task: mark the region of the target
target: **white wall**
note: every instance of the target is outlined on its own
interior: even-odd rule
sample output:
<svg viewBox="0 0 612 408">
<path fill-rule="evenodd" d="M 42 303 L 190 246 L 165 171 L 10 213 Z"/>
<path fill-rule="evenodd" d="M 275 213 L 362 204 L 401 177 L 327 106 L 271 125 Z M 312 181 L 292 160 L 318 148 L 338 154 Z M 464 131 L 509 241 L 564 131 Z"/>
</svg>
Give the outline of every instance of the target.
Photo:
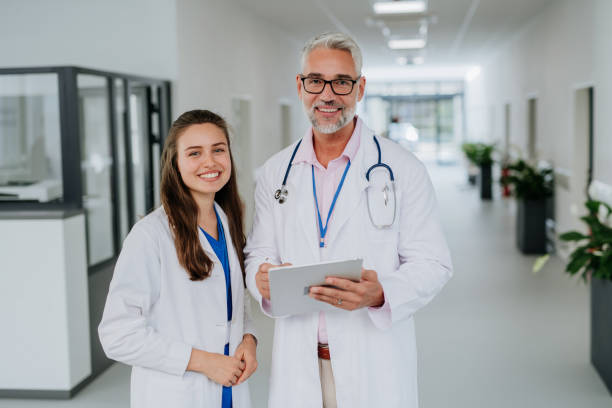
<svg viewBox="0 0 612 408">
<path fill-rule="evenodd" d="M 251 100 L 253 139 L 251 144 L 254 148 L 252 159 L 254 166 L 261 165 L 269 156 L 280 149 L 282 144 L 281 111 L 280 102 L 292 104 L 293 138 L 300 136 L 304 130 L 305 123 L 296 94 L 295 76 L 299 69 L 299 54 L 303 44 L 294 40 L 268 22 L 227 1 L 203 0 L 178 0 L 177 5 L 179 78 L 174 90 L 174 109 L 175 116 L 189 109 L 200 108 L 210 109 L 229 119 L 232 115 L 231 104 L 232 97 L 245 97 Z"/>
<path fill-rule="evenodd" d="M 555 166 L 571 170 L 573 165 L 574 139 L 573 125 L 574 101 L 574 91 L 578 88 L 591 85 L 595 88 L 594 109 L 594 178 L 612 185 L 612 162 L 609 158 L 612 151 L 612 82 L 612 56 L 608 42 L 612 36 L 612 3 L 608 0 L 593 0 L 581 2 L 567 0 L 551 2 L 549 6 L 536 16 L 487 62 L 483 64 L 480 76 L 466 84 L 466 97 L 468 137 L 499 141 L 499 146 L 503 146 L 504 126 L 503 115 L 504 103 L 511 103 L 511 143 L 519 145 L 526 156 L 527 150 L 527 98 L 535 95 L 538 100 L 537 123 L 537 149 L 539 158 L 552 161 Z M 557 205 L 558 230 L 562 231 L 572 224 L 573 216 L 569 210 L 571 193 L 558 190 Z"/>
<path fill-rule="evenodd" d="M 288 37 L 286 33 L 249 11 L 226 1 L 210 0 L 177 0 L 178 51 L 178 77 L 173 90 L 173 105 L 174 117 L 192 109 L 209 109 L 224 117 L 236 132 L 232 133 L 234 152 L 249 149 L 250 156 L 237 156 L 239 173 L 238 182 L 242 197 L 245 203 L 245 227 L 249 232 L 254 212 L 253 201 L 255 170 L 272 155 L 284 147 L 283 125 L 281 105 L 289 105 L 291 112 L 291 139 L 300 138 L 308 125 L 297 96 L 295 76 L 299 71 L 299 56 L 303 44 Z M 242 105 L 236 99 L 248 100 L 250 124 L 240 125 L 236 108 Z M 250 135 L 250 140 L 237 140 L 244 135 L 245 128 Z"/>
<path fill-rule="evenodd" d="M 111 71 L 171 79 L 175 79 L 177 74 L 176 47 L 176 25 L 175 0 L 132 0 L 128 1 L 114 0 L 97 1 L 69 0 L 2 0 L 0 15 L 0 67 L 12 67 L 58 65 L 75 65 Z"/>
</svg>

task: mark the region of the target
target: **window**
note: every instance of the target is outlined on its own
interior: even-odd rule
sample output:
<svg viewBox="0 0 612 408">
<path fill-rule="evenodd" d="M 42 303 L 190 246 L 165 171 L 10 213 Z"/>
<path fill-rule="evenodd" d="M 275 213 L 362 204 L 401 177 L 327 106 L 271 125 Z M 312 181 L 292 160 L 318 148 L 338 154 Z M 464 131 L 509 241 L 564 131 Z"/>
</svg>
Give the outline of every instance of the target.
<svg viewBox="0 0 612 408">
<path fill-rule="evenodd" d="M 77 78 L 79 102 L 79 116 L 81 156 L 83 206 L 86 211 L 86 222 L 88 249 L 88 262 L 90 266 L 112 258 L 114 253 L 112 178 L 113 157 L 111 147 L 109 111 L 109 97 L 106 78 L 97 76 L 79 74 Z"/>
<path fill-rule="evenodd" d="M 25 74 L 0 76 L 0 200 L 7 201 L 61 202 L 63 198 L 58 83 L 57 75 L 53 73 L 44 74 Z"/>
</svg>

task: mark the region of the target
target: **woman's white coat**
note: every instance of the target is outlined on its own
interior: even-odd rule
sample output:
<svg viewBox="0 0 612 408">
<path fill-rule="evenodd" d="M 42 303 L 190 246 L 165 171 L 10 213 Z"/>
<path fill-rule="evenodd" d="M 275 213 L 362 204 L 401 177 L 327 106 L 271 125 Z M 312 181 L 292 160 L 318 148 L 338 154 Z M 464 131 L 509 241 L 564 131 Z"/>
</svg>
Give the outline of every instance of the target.
<svg viewBox="0 0 612 408">
<path fill-rule="evenodd" d="M 179 263 L 165 210 L 161 207 L 145 217 L 134 226 L 125 241 L 116 265 L 99 330 L 100 341 L 108 357 L 132 366 L 131 385 L 131 408 L 221 408 L 222 387 L 200 373 L 185 371 L 193 348 L 223 354 L 225 344 L 229 341 L 231 356 L 242 340 L 243 334 L 254 332 L 245 309 L 243 279 L 239 261 L 232 243 L 226 216 L 216 203 L 226 236 L 231 273 L 233 315 L 231 324 L 227 323 L 226 288 L 223 268 L 203 233 L 199 232 L 200 242 L 207 255 L 214 263 L 213 275 L 202 281 L 191 281 L 187 273 Z M 232 388 L 233 406 L 237 408 L 250 408 L 248 381 Z"/>
</svg>

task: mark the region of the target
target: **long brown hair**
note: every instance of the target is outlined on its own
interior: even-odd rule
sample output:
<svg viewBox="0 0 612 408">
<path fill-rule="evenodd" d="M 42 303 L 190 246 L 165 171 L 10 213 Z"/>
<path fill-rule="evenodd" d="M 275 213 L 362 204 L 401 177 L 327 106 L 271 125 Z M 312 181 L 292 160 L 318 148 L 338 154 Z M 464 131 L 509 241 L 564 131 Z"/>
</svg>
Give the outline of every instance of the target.
<svg viewBox="0 0 612 408">
<path fill-rule="evenodd" d="M 193 110 L 184 113 L 173 122 L 165 143 L 161 161 L 162 168 L 161 181 L 161 201 L 167 215 L 172 232 L 179 262 L 189 274 L 192 281 L 199 281 L 208 278 L 213 268 L 213 262 L 206 254 L 200 244 L 198 226 L 198 207 L 188 188 L 184 183 L 178 169 L 177 158 L 177 140 L 190 125 L 210 123 L 220 128 L 226 136 L 231 162 L 231 173 L 229 181 L 215 194 L 215 199 L 227 216 L 232 242 L 238 256 L 244 280 L 244 256 L 243 251 L 246 240 L 243 230 L 243 204 L 239 195 L 234 162 L 231 152 L 228 126 L 225 120 L 216 114 L 207 110 Z"/>
</svg>

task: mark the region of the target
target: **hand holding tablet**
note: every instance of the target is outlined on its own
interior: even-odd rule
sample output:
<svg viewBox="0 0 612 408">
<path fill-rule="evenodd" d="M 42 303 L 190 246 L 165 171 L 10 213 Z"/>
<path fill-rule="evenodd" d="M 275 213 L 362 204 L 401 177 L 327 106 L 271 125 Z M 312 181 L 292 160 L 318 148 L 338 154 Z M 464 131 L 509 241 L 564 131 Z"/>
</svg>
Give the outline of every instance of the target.
<svg viewBox="0 0 612 408">
<path fill-rule="evenodd" d="M 326 282 L 326 277 L 337 277 L 359 282 L 362 276 L 362 260 L 357 258 L 352 260 L 325 262 L 316 264 L 293 266 L 283 266 L 270 268 L 268 272 L 272 315 L 276 317 L 312 312 L 338 310 L 329 304 L 309 297 L 310 288 L 314 286 L 330 286 Z"/>
</svg>

